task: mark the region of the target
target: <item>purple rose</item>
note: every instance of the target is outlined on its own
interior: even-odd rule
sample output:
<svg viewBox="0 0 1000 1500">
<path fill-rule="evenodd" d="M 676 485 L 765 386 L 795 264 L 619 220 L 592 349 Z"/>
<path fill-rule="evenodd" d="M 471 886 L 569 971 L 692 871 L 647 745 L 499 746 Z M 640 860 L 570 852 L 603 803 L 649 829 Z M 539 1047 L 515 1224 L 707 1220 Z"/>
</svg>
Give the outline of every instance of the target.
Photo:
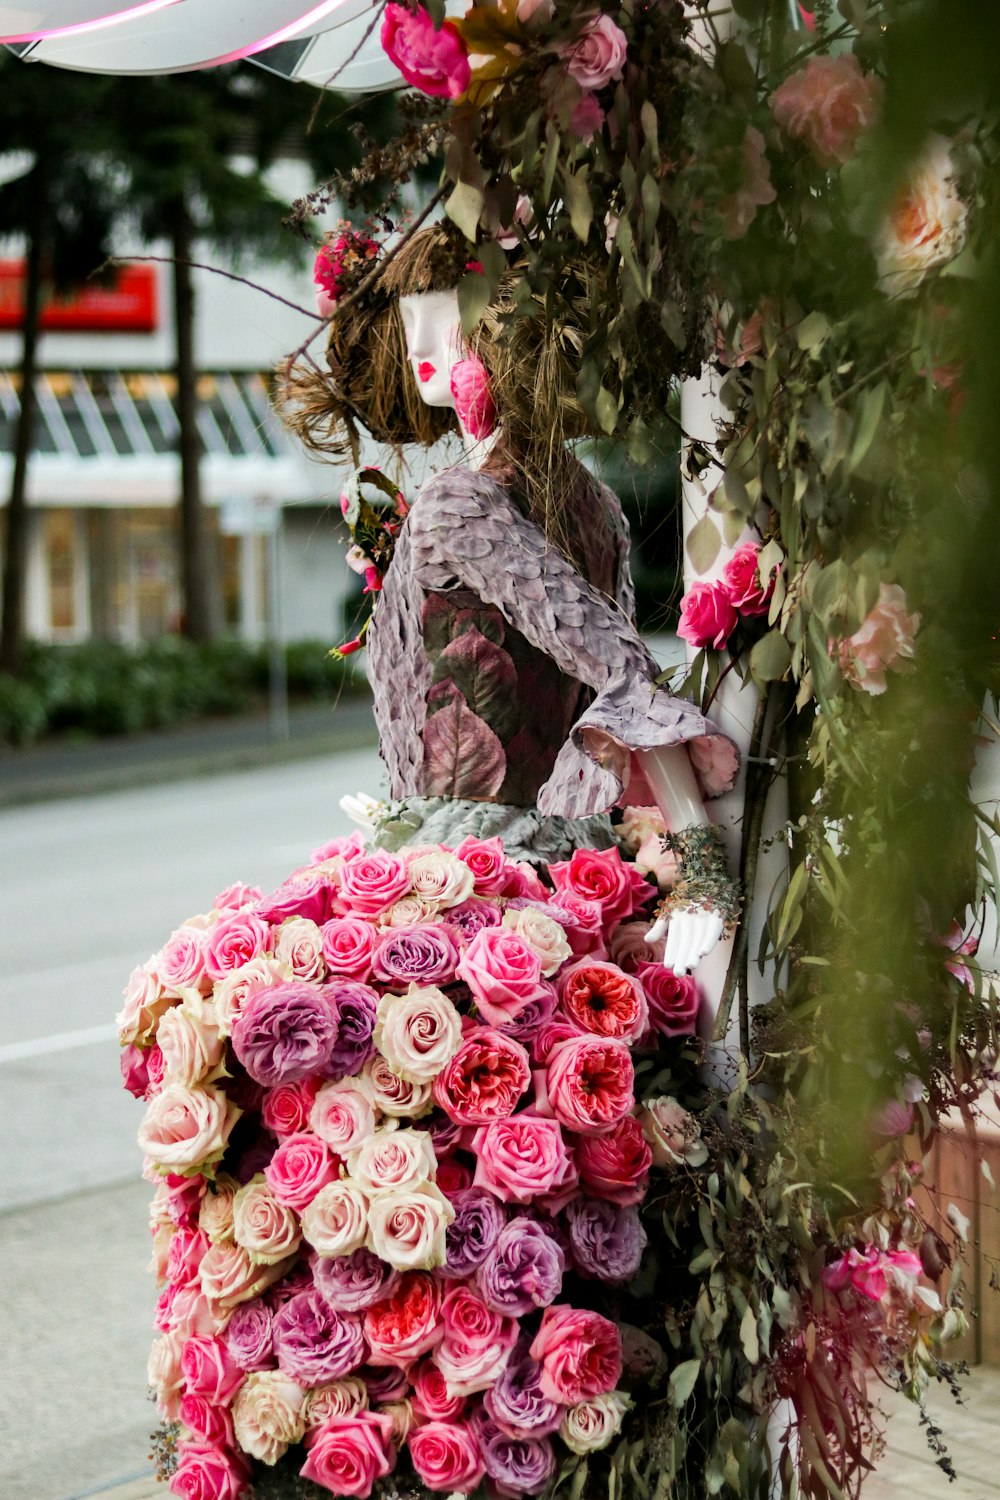
<svg viewBox="0 0 1000 1500">
<path fill-rule="evenodd" d="M 406 1395 L 410 1387 L 409 1379 L 405 1371 L 396 1367 L 378 1367 L 366 1366 L 357 1372 L 364 1380 L 368 1390 L 370 1402 L 374 1404 L 399 1400 Z"/>
<path fill-rule="evenodd" d="M 274 1368 L 276 1362 L 273 1351 L 273 1311 L 262 1299 L 256 1298 L 235 1308 L 225 1331 L 225 1338 L 231 1359 L 241 1369 L 248 1372 Z"/>
<path fill-rule="evenodd" d="M 555 1012 L 558 998 L 554 985 L 542 980 L 543 989 L 523 1005 L 514 1019 L 498 1025 L 496 1029 L 530 1049 L 531 1044 L 542 1025 L 550 1020 Z"/>
<path fill-rule="evenodd" d="M 547 1437 L 535 1438 L 515 1438 L 488 1424 L 480 1434 L 480 1446 L 487 1475 L 507 1494 L 540 1494 L 555 1471 L 555 1455 L 551 1441 Z"/>
<path fill-rule="evenodd" d="M 578 1198 L 567 1204 L 565 1214 L 569 1230 L 570 1250 L 575 1267 L 582 1275 L 606 1281 L 626 1281 L 638 1273 L 647 1238 L 636 1208 L 619 1206 L 607 1200 L 592 1198 Z"/>
<path fill-rule="evenodd" d="M 459 952 L 455 939 L 447 927 L 438 923 L 391 929 L 377 945 L 373 955 L 374 977 L 387 985 L 428 984 L 450 983 L 454 978 Z"/>
<path fill-rule="evenodd" d="M 546 1397 L 541 1390 L 542 1366 L 529 1357 L 530 1337 L 515 1348 L 506 1367 L 484 1396 L 485 1410 L 498 1429 L 513 1438 L 538 1438 L 556 1431 L 566 1410 L 561 1404 Z"/>
<path fill-rule="evenodd" d="M 299 1260 L 286 1275 L 270 1287 L 266 1295 L 266 1300 L 272 1311 L 276 1311 L 294 1296 L 304 1291 L 312 1290 L 313 1279 L 309 1264 Z"/>
<path fill-rule="evenodd" d="M 452 1121 L 441 1109 L 435 1109 L 431 1114 L 413 1122 L 413 1128 L 426 1131 L 430 1137 L 436 1159 L 440 1161 L 461 1147 L 466 1127 Z"/>
<path fill-rule="evenodd" d="M 444 920 L 447 927 L 453 930 L 461 944 L 465 945 L 483 928 L 502 925 L 502 912 L 500 906 L 493 901 L 474 896 L 447 910 Z"/>
<path fill-rule="evenodd" d="M 318 1290 L 300 1292 L 284 1304 L 273 1320 L 274 1342 L 279 1367 L 284 1374 L 306 1387 L 321 1385 L 351 1373 L 362 1363 L 365 1355 L 365 1345 L 360 1319 L 332 1310 Z"/>
<path fill-rule="evenodd" d="M 328 1257 L 316 1256 L 313 1261 L 313 1273 L 316 1289 L 334 1311 L 342 1313 L 358 1313 L 391 1294 L 399 1280 L 399 1273 L 363 1246 L 349 1255 Z"/>
<path fill-rule="evenodd" d="M 517 1217 L 506 1224 L 499 1234 L 493 1247 L 480 1267 L 477 1279 L 484 1301 L 491 1311 L 510 1317 L 520 1317 L 553 1303 L 560 1293 L 565 1269 L 565 1257 L 559 1245 L 539 1223 L 524 1217 Z"/>
<path fill-rule="evenodd" d="M 267 1087 L 293 1082 L 325 1070 L 337 1039 L 337 1018 L 327 997 L 319 987 L 300 981 L 291 981 L 271 986 L 257 986 L 250 990 L 241 1012 L 233 1024 L 232 1043 L 235 1053 L 253 1079 Z"/>
<path fill-rule="evenodd" d="M 482 1188 L 470 1187 L 454 1194 L 451 1200 L 456 1216 L 446 1232 L 446 1263 L 438 1269 L 437 1275 L 450 1278 L 466 1278 L 481 1266 L 495 1243 L 505 1222 L 505 1214 L 500 1204 L 492 1194 Z"/>
<path fill-rule="evenodd" d="M 308 918 L 320 926 L 328 919 L 330 909 L 332 890 L 329 878 L 304 870 L 291 876 L 273 891 L 257 902 L 252 909 L 254 914 L 275 925 L 279 925 L 289 917 L 298 916 Z"/>
<path fill-rule="evenodd" d="M 336 1017 L 337 1035 L 323 1075 L 330 1077 L 355 1076 L 376 1051 L 372 1039 L 379 996 L 375 990 L 362 982 L 344 979 L 331 981 L 323 989 Z"/>
</svg>

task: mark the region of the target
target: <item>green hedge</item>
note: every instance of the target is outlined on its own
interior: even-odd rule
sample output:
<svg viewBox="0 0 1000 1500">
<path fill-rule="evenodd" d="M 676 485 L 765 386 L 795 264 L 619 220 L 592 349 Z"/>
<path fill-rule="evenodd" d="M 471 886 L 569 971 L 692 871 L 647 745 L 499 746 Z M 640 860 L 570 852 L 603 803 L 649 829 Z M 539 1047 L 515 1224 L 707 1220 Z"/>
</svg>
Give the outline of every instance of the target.
<svg viewBox="0 0 1000 1500">
<path fill-rule="evenodd" d="M 202 717 L 238 714 L 259 707 L 269 686 L 269 648 L 226 639 L 203 647 L 172 636 L 138 647 L 96 641 L 74 646 L 49 646 L 31 642 L 26 649 L 23 670 L 17 679 L 0 672 L 0 744 L 26 745 L 47 734 L 118 735 L 167 726 Z M 298 701 L 332 702 L 342 695 L 368 693 L 364 670 L 355 657 L 345 662 L 330 657 L 328 645 L 319 641 L 296 641 L 285 647 L 289 694 Z"/>
</svg>

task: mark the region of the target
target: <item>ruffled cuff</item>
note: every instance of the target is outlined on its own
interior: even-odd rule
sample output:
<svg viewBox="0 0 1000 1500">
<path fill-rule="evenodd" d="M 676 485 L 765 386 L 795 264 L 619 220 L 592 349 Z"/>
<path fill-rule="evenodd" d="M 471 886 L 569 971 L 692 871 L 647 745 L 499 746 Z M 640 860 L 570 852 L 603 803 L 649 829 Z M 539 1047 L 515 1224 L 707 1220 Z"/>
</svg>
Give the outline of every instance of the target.
<svg viewBox="0 0 1000 1500">
<path fill-rule="evenodd" d="M 734 787 L 741 761 L 737 746 L 694 706 L 653 685 L 649 679 L 639 676 L 610 682 L 575 723 L 538 798 L 539 810 L 548 815 L 580 816 L 591 812 L 603 812 L 620 803 L 630 779 L 631 752 L 687 745 L 695 774 L 704 797 L 716 797 Z"/>
</svg>

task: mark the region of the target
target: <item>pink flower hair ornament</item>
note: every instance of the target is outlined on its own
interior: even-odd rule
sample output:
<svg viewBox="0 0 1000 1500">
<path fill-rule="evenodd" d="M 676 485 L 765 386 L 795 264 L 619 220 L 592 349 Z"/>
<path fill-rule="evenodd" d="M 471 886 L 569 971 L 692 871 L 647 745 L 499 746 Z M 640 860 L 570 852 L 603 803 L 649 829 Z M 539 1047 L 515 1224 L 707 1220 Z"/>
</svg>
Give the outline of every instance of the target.
<svg viewBox="0 0 1000 1500">
<path fill-rule="evenodd" d="M 497 425 L 497 415 L 490 388 L 489 374 L 483 362 L 477 356 L 470 356 L 454 364 L 450 381 L 456 412 L 463 427 L 475 440 L 484 439 L 493 433 Z"/>
</svg>

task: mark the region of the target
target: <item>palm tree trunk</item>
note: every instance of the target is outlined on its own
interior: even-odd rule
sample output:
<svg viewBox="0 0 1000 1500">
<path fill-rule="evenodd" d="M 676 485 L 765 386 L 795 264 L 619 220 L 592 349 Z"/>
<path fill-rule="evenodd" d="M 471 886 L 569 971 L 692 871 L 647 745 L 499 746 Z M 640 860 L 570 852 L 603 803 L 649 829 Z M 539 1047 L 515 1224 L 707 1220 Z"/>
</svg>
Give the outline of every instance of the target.
<svg viewBox="0 0 1000 1500">
<path fill-rule="evenodd" d="M 3 576 L 3 599 L 0 620 L 0 670 L 16 675 L 20 667 L 25 633 L 24 608 L 25 580 L 27 565 L 28 523 L 26 490 L 36 411 L 35 383 L 44 273 L 44 193 L 40 182 L 36 200 L 39 212 L 29 234 L 27 256 L 21 369 L 20 410 L 16 431 L 13 473 L 6 518 Z"/>
<path fill-rule="evenodd" d="M 184 632 L 192 641 L 210 641 L 218 631 L 218 591 L 214 586 L 213 558 L 201 491 L 200 440 L 197 421 L 198 399 L 194 346 L 195 300 L 190 263 L 193 251 L 194 228 L 186 202 L 179 198 L 172 207 L 173 290 L 177 389 L 175 403 L 179 426 L 181 575 L 184 606 Z"/>
</svg>

